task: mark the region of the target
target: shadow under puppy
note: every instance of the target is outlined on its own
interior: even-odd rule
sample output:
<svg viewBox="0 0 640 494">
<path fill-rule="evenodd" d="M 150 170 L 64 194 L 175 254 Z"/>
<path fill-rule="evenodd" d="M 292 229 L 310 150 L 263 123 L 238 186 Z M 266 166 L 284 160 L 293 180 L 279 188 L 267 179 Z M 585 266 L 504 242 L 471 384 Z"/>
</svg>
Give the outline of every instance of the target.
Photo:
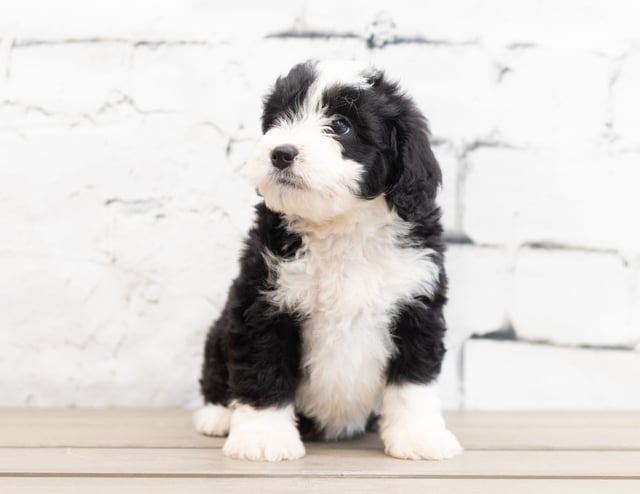
<svg viewBox="0 0 640 494">
<path fill-rule="evenodd" d="M 240 273 L 231 286 L 225 308 L 207 336 L 201 386 L 207 406 L 195 413 L 196 428 L 206 435 L 228 436 L 222 452 L 229 457 L 272 461 L 301 458 L 306 452 L 296 423 L 301 420 L 325 439 L 340 439 L 363 433 L 371 415 L 380 415 L 380 432 L 387 455 L 410 459 L 444 459 L 461 452 L 460 445 L 443 421 L 435 381 L 445 352 L 443 306 L 446 301 L 446 276 L 443 265 L 444 246 L 439 208 L 434 204 L 442 173 L 429 145 L 426 120 L 409 97 L 380 71 L 349 62 L 308 62 L 294 66 L 286 76 L 279 78 L 264 101 L 263 136 L 248 162 L 248 172 L 264 201 L 256 206 L 256 218 L 240 258 Z"/>
</svg>

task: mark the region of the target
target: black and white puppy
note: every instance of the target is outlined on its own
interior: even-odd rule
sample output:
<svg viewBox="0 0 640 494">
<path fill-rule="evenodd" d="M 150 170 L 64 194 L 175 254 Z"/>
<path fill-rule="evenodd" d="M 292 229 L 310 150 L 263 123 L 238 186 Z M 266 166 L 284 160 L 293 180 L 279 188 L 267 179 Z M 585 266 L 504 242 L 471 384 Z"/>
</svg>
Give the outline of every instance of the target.
<svg viewBox="0 0 640 494">
<path fill-rule="evenodd" d="M 201 387 L 207 405 L 195 414 L 197 429 L 204 434 L 228 436 L 222 452 L 233 458 L 274 461 L 299 458 L 306 454 L 298 426 L 302 422 L 326 439 L 346 438 L 363 432 L 371 416 L 380 415 L 380 430 L 387 455 L 410 459 L 444 459 L 459 453 L 462 449 L 442 418 L 435 382 L 445 352 L 443 307 L 446 297 L 441 214 L 434 201 L 441 181 L 441 172 L 429 144 L 426 120 L 409 97 L 381 72 L 352 63 L 310 61 L 296 66 L 284 77 L 279 78 L 264 101 L 263 136 L 248 163 L 249 175 L 263 198 L 240 260 L 240 273 L 232 285 L 225 308 L 207 337 Z"/>
</svg>

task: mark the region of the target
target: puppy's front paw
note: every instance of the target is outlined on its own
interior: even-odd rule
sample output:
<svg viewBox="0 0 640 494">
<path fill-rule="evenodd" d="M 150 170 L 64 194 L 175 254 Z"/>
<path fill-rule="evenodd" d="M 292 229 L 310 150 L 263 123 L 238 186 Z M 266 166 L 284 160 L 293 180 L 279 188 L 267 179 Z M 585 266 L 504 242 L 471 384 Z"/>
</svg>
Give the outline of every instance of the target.
<svg viewBox="0 0 640 494">
<path fill-rule="evenodd" d="M 273 408 L 257 409 L 247 405 L 238 405 L 233 413 L 230 432 L 222 451 L 225 455 L 233 458 L 257 461 L 270 461 L 291 460 L 300 458 L 305 455 L 305 449 L 296 425 L 294 410 L 292 405 L 280 408 Z"/>
<path fill-rule="evenodd" d="M 392 428 L 387 430 L 384 439 L 385 449 L 385 453 L 390 456 L 401 459 L 422 460 L 438 460 L 450 458 L 462 452 L 463 449 L 457 439 L 449 430 L 443 426 L 426 428 L 414 431 L 403 428 L 396 429 Z"/>
<path fill-rule="evenodd" d="M 227 407 L 217 404 L 213 404 L 209 403 L 204 407 L 194 412 L 194 424 L 197 431 L 202 434 L 212 436 L 223 436 L 227 435 L 229 431 L 232 412 Z"/>
<path fill-rule="evenodd" d="M 239 459 L 257 461 L 267 461 L 274 462 L 284 460 L 292 460 L 302 458 L 305 454 L 305 449 L 296 429 L 294 434 L 289 431 L 267 430 L 258 432 L 233 428 L 223 448 L 223 454 L 229 457 Z"/>
</svg>

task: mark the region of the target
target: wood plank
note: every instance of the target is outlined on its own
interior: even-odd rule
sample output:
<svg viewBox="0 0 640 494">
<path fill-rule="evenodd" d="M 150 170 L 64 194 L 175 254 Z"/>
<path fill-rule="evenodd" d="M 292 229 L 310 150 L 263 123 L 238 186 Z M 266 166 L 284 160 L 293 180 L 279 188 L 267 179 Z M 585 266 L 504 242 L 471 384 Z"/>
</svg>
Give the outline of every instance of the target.
<svg viewBox="0 0 640 494">
<path fill-rule="evenodd" d="M 160 409 L 85 409 L 0 409 L 0 447 L 26 447 L 41 446 L 45 447 L 84 446 L 107 447 L 212 447 L 219 447 L 219 440 L 205 437 L 195 431 L 192 421 L 192 410 L 164 408 Z"/>
<path fill-rule="evenodd" d="M 0 409 L 0 447 L 124 447 L 221 448 L 222 439 L 202 437 L 192 427 L 191 411 L 177 409 Z M 457 435 L 467 450 L 627 450 L 640 451 L 640 412 L 447 412 L 447 419 L 450 427 Z M 345 444 L 346 447 L 381 449 L 380 441 L 373 435 Z"/>
<path fill-rule="evenodd" d="M 471 451 L 448 461 L 433 462 L 396 460 L 385 456 L 382 452 L 370 449 L 358 450 L 341 449 L 339 442 L 334 448 L 308 446 L 308 456 L 301 460 L 274 464 L 236 461 L 223 457 L 219 450 L 194 449 L 44 448 L 0 448 L 0 476 L 26 475 L 93 476 L 99 475 L 130 476 L 281 477 L 347 477 L 476 478 L 617 478 L 640 479 L 640 451 Z"/>
<path fill-rule="evenodd" d="M 330 492 L 348 492 L 352 494 L 380 494 L 384 493 L 423 494 L 429 492 L 441 494 L 541 494 L 600 494 L 604 492 L 619 494 L 637 494 L 640 490 L 640 480 L 577 480 L 573 479 L 559 480 L 525 480 L 515 479 L 495 480 L 473 479 L 279 479 L 247 479 L 243 478 L 223 479 L 93 478 L 0 478 L 0 491 L 15 494 L 32 493 L 51 494 L 111 494 L 115 492 L 152 492 L 156 494 L 213 494 L 217 493 L 234 494 L 244 494 L 248 492 L 259 492 L 265 494 L 295 493 L 318 494 Z"/>
<path fill-rule="evenodd" d="M 524 421 L 535 426 L 542 426 L 554 424 L 570 427 L 580 427 L 597 423 L 607 423 L 615 427 L 632 428 L 640 427 L 640 411 L 485 411 L 457 410 L 446 412 L 448 420 L 453 423 L 462 422 L 473 426 L 508 425 L 520 425 Z"/>
</svg>

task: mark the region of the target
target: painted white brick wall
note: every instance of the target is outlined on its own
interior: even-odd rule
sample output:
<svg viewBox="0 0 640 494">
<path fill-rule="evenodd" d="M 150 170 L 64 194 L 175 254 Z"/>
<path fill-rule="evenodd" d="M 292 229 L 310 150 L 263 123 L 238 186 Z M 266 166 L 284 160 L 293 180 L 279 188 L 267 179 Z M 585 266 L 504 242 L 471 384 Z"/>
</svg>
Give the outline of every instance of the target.
<svg viewBox="0 0 640 494">
<path fill-rule="evenodd" d="M 471 409 L 547 409 L 551 410 L 574 409 L 610 410 L 640 409 L 640 353 L 620 350 L 611 350 L 558 347 L 517 342 L 506 342 L 472 339 L 465 344 L 464 387 L 464 406 Z"/>
<path fill-rule="evenodd" d="M 640 193 L 640 140 L 638 129 L 640 58 L 637 29 L 639 2 L 526 0 L 522 2 L 454 0 L 446 3 L 376 0 L 369 2 L 275 0 L 267 4 L 246 0 L 225 4 L 171 0 L 115 0 L 100 6 L 78 0 L 11 0 L 0 5 L 0 241 L 0 405 L 66 406 L 79 405 L 193 406 L 199 403 L 197 384 L 204 333 L 221 308 L 256 196 L 242 176 L 243 161 L 259 135 L 260 99 L 275 77 L 295 63 L 311 57 L 360 59 L 374 63 L 399 78 L 430 118 L 435 151 L 443 167 L 445 182 L 440 199 L 450 244 L 447 268 L 450 275 L 448 354 L 441 380 L 445 402 L 449 407 L 514 408 L 639 408 L 632 378 L 640 349 Z M 521 341 L 495 342 L 495 336 Z"/>
<path fill-rule="evenodd" d="M 529 340 L 549 341 L 560 344 L 619 347 L 633 347 L 640 342 L 640 329 L 632 321 L 634 298 L 631 275 L 620 256 L 614 254 L 563 250 L 537 249 L 523 249 L 517 255 L 512 293 L 511 316 L 518 337 Z"/>
<path fill-rule="evenodd" d="M 573 150 L 555 149 L 551 151 L 532 149 L 526 150 L 506 149 L 502 146 L 480 148 L 467 157 L 467 167 L 461 201 L 464 205 L 462 228 L 475 242 L 486 244 L 501 244 L 516 247 L 528 243 L 547 243 L 570 247 L 618 251 L 631 260 L 640 254 L 640 228 L 634 227 L 634 221 L 640 208 L 640 198 L 635 185 L 640 182 L 640 153 L 623 152 L 614 154 L 610 149 Z"/>
<path fill-rule="evenodd" d="M 449 302 L 446 307 L 445 314 L 449 325 L 452 329 L 450 335 L 451 339 L 463 340 L 474 334 L 485 334 L 508 327 L 506 307 L 509 294 L 509 259 L 506 249 L 502 248 L 477 246 L 469 244 L 451 244 L 448 249 L 446 266 L 449 278 Z"/>
</svg>

